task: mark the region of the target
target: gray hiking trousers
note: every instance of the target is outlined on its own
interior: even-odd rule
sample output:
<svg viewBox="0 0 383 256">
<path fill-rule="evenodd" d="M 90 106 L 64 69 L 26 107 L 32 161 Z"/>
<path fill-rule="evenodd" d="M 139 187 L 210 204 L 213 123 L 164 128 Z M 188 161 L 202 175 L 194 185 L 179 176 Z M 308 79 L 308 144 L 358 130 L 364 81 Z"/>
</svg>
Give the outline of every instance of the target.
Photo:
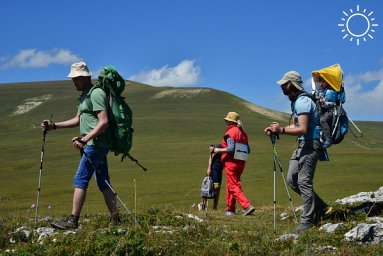
<svg viewBox="0 0 383 256">
<path fill-rule="evenodd" d="M 287 178 L 289 184 L 292 189 L 301 196 L 303 203 L 303 211 L 301 217 L 301 224 L 316 224 L 314 217 L 320 217 L 324 212 L 328 206 L 314 191 L 313 186 L 313 179 L 320 152 L 322 150 L 320 142 L 317 140 L 305 142 L 303 141 L 299 142 L 298 147 L 293 153 L 290 160 Z"/>
</svg>

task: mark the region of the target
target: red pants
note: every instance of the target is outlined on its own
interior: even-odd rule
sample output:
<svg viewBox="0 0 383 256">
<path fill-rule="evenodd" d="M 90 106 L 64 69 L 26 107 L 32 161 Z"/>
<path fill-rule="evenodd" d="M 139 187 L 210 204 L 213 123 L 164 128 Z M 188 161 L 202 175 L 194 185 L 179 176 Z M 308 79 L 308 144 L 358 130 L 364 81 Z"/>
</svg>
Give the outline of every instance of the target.
<svg viewBox="0 0 383 256">
<path fill-rule="evenodd" d="M 234 165 L 230 162 L 226 162 L 225 165 L 225 172 L 227 184 L 226 185 L 226 211 L 228 211 L 235 212 L 235 208 L 236 202 L 237 200 L 242 207 L 244 209 L 246 209 L 250 204 L 250 202 L 245 195 L 242 190 L 240 178 L 241 174 L 242 175 L 245 165 Z"/>
</svg>

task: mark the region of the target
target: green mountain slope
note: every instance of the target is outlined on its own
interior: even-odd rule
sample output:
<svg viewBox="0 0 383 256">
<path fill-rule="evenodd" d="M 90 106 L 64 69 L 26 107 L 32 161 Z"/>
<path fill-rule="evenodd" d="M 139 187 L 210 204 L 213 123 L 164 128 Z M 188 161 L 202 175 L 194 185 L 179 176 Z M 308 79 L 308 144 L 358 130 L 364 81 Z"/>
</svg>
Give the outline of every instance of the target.
<svg viewBox="0 0 383 256">
<path fill-rule="evenodd" d="M 255 205 L 272 205 L 273 187 L 273 155 L 270 140 L 262 131 L 272 120 L 277 120 L 287 126 L 289 115 L 265 109 L 245 101 L 228 93 L 207 88 L 159 88 L 128 81 L 124 96 L 134 112 L 134 143 L 131 153 L 149 170 L 145 172 L 128 159 L 121 163 L 119 157 L 109 156 L 111 182 L 121 198 L 130 208 L 134 207 L 135 197 L 138 209 L 168 205 L 187 209 L 194 203 L 199 202 L 199 185 L 206 172 L 209 145 L 220 143 L 225 130 L 223 118 L 228 111 L 235 111 L 240 114 L 249 138 L 252 150 L 242 179 L 244 191 Z M 70 81 L 57 81 L 11 84 L 0 84 L 1 115 L 0 130 L 1 145 L 0 150 L 0 211 L 12 211 L 32 214 L 30 207 L 36 200 L 42 138 L 42 133 L 39 127 L 41 120 L 51 118 L 55 122 L 75 116 L 79 94 Z M 330 202 L 353 193 L 376 190 L 381 185 L 383 166 L 382 168 L 383 139 L 380 135 L 383 131 L 383 122 L 356 122 L 364 134 L 363 138 L 356 139 L 349 133 L 344 142 L 329 149 L 331 161 L 318 165 L 315 181 L 316 190 L 324 199 Z M 68 213 L 71 207 L 73 175 L 77 168 L 80 153 L 72 148 L 71 138 L 78 135 L 78 128 L 48 132 L 46 139 L 40 202 L 42 214 L 55 214 Z M 282 136 L 277 143 L 279 156 L 286 175 L 289 157 L 295 145 L 295 137 Z M 90 186 L 84 213 L 94 211 L 106 211 L 102 201 L 102 197 L 93 181 Z M 287 195 L 279 173 L 277 179 L 277 200 L 279 204 L 288 205 Z M 300 199 L 293 194 L 293 202 L 300 204 Z M 224 204 L 224 194 L 219 205 L 222 210 Z"/>
</svg>

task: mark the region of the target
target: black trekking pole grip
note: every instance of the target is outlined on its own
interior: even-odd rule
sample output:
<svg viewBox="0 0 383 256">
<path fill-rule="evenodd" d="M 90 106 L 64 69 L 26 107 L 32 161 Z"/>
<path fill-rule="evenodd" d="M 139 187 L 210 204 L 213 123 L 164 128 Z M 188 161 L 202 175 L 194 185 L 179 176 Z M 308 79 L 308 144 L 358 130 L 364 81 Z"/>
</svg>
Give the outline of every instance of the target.
<svg viewBox="0 0 383 256">
<path fill-rule="evenodd" d="M 44 137 L 47 133 L 48 125 L 48 121 L 44 121 L 43 124 L 44 122 L 45 127 L 43 131 Z"/>
<path fill-rule="evenodd" d="M 275 145 L 276 144 L 276 140 L 279 139 L 279 134 L 274 133 L 270 133 L 270 139 L 272 143 L 272 145 Z"/>
</svg>

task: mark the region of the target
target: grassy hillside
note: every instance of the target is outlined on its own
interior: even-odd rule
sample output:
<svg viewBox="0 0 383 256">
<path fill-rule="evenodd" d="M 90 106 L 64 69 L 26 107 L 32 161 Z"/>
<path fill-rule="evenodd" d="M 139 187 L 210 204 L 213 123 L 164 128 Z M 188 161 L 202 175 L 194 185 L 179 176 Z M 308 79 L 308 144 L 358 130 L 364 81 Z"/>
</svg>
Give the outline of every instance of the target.
<svg viewBox="0 0 383 256">
<path fill-rule="evenodd" d="M 224 92 L 206 88 L 189 88 L 185 89 L 165 88 L 158 88 L 132 82 L 128 82 L 124 95 L 134 112 L 134 145 L 131 153 L 149 170 L 145 172 L 128 159 L 121 163 L 119 157 L 109 156 L 111 179 L 112 184 L 129 209 L 133 209 L 136 189 L 138 211 L 154 207 L 172 207 L 187 210 L 200 200 L 199 191 L 200 183 L 206 171 L 209 145 L 220 142 L 225 129 L 223 118 L 228 111 L 235 111 L 239 113 L 248 133 L 252 151 L 242 179 L 245 192 L 256 207 L 272 205 L 273 187 L 273 155 L 269 138 L 263 134 L 264 127 L 277 117 L 282 124 L 287 124 L 289 115 L 279 113 L 253 106 L 239 98 Z M 34 212 L 29 208 L 36 200 L 42 138 L 42 133 L 39 127 L 41 120 L 50 118 L 52 113 L 52 121 L 60 121 L 75 116 L 79 93 L 69 81 L 0 84 L 0 100 L 2 104 L 0 111 L 0 161 L 0 214 L 26 214 L 32 217 Z M 365 137 L 357 139 L 348 134 L 343 143 L 330 148 L 329 153 L 332 161 L 318 164 L 314 187 L 322 197 L 330 203 L 337 199 L 362 191 L 370 191 L 375 190 L 382 185 L 383 122 L 356 122 Z M 71 206 L 73 176 L 78 164 L 79 154 L 71 145 L 71 138 L 78 135 L 78 128 L 48 132 L 46 138 L 45 153 L 40 202 L 40 214 L 58 215 L 69 213 Z M 94 181 L 92 180 L 83 213 L 105 213 L 106 209 Z M 295 146 L 295 137 L 282 136 L 278 143 L 278 152 L 286 175 L 289 157 Z M 284 186 L 278 172 L 277 201 L 279 205 L 288 207 L 288 201 Z M 44 102 L 26 113 L 15 113 L 20 105 L 27 104 L 31 105 L 39 101 Z M 300 199 L 293 193 L 293 200 L 296 205 L 300 204 Z M 219 209 L 224 209 L 224 200 L 222 195 Z"/>
</svg>

